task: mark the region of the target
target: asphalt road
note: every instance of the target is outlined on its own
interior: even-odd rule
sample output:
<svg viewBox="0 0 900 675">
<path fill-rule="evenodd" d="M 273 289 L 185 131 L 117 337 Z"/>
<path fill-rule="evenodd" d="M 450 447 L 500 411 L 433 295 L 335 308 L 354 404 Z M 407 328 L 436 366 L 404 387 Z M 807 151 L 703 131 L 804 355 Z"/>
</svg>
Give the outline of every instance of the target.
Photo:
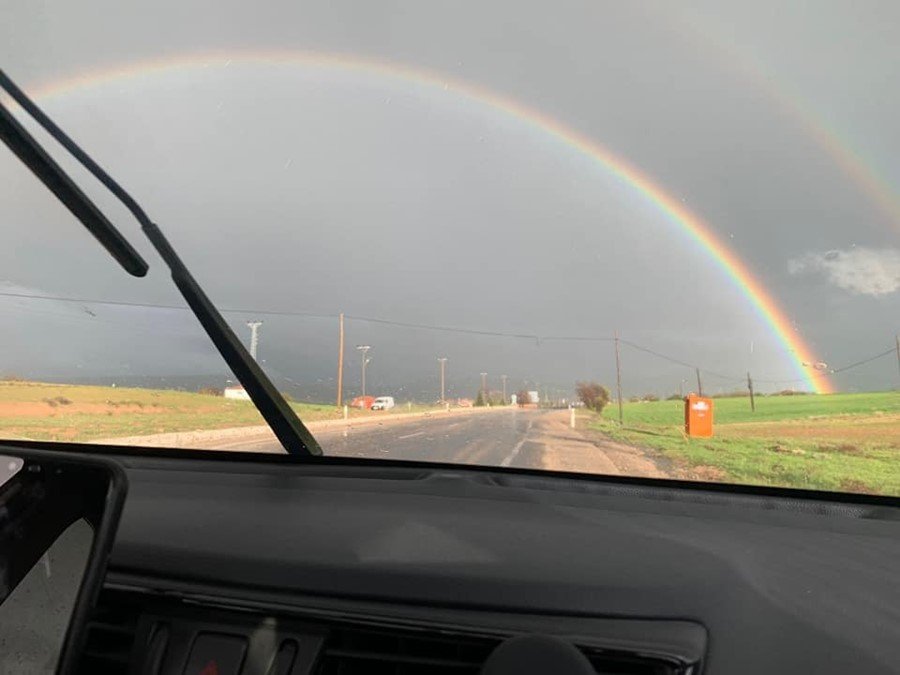
<svg viewBox="0 0 900 675">
<path fill-rule="evenodd" d="M 326 455 L 440 462 L 597 473 L 612 475 L 628 475 L 658 477 L 665 475 L 656 461 L 639 448 L 622 445 L 582 430 L 570 429 L 568 410 L 540 410 L 512 408 L 476 414 L 450 415 L 439 413 L 430 416 L 334 426 L 312 430 Z M 284 452 L 271 433 L 267 430 L 203 443 L 206 449 L 280 453 Z"/>
<path fill-rule="evenodd" d="M 530 437 L 536 421 L 548 414 L 543 411 L 514 409 L 470 416 L 433 417 L 314 430 L 314 434 L 327 455 L 464 463 L 541 468 L 542 444 Z M 214 445 L 217 449 L 283 453 L 281 446 L 268 434 L 226 440 Z"/>
</svg>

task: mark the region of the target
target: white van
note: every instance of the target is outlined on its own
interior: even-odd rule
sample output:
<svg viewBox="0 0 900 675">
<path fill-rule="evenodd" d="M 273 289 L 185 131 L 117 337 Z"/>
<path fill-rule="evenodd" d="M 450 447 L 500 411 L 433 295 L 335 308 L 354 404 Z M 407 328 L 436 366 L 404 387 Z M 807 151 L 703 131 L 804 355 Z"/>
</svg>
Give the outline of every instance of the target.
<svg viewBox="0 0 900 675">
<path fill-rule="evenodd" d="M 387 410 L 395 407 L 395 402 L 393 397 L 389 396 L 380 396 L 375 399 L 371 407 L 371 410 Z"/>
</svg>

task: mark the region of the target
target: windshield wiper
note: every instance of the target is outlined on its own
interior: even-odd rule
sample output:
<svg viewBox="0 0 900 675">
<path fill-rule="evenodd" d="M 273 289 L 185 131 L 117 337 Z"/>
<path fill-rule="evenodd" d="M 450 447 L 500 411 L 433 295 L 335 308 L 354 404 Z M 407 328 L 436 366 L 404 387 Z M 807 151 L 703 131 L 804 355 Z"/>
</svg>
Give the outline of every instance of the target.
<svg viewBox="0 0 900 675">
<path fill-rule="evenodd" d="M 320 446 L 246 349 L 198 284 L 156 224 L 152 222 L 137 202 L 43 112 L 27 96 L 1 69 L 0 85 L 17 103 L 27 113 L 124 204 L 137 220 L 153 246 L 170 270 L 173 281 L 219 351 L 285 449 L 289 454 L 322 455 Z M 146 274 L 148 265 L 117 229 L 42 147 L 0 102 L 0 138 L 19 158 L 53 193 L 130 274 L 140 277 Z"/>
</svg>

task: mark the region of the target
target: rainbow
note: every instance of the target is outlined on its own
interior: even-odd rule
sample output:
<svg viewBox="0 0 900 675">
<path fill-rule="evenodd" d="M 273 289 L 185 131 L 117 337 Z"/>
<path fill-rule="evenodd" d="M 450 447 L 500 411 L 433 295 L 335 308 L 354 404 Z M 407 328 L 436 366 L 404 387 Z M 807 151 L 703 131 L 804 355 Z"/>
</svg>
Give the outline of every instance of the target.
<svg viewBox="0 0 900 675">
<path fill-rule="evenodd" d="M 544 113 L 476 84 L 448 77 L 441 74 L 390 62 L 359 58 L 347 55 L 292 51 L 247 51 L 241 52 L 214 52 L 135 62 L 115 67 L 96 70 L 31 88 L 29 93 L 38 99 L 61 96 L 78 89 L 118 80 L 201 67 L 224 66 L 230 63 L 272 65 L 293 65 L 316 68 L 333 68 L 406 81 L 448 92 L 483 104 L 513 117 L 597 162 L 613 175 L 654 204 L 658 210 L 679 227 L 707 253 L 734 285 L 748 300 L 758 315 L 785 349 L 801 379 L 816 393 L 832 393 L 833 386 L 825 374 L 803 368 L 802 362 L 813 363 L 819 361 L 802 339 L 773 298 L 735 253 L 717 238 L 709 226 L 645 174 L 592 139 Z"/>
<path fill-rule="evenodd" d="M 875 170 L 839 133 L 797 95 L 792 95 L 784 84 L 779 83 L 779 76 L 752 53 L 739 50 L 735 42 L 724 38 L 722 31 L 718 30 L 698 13 L 679 8 L 680 17 L 670 13 L 669 18 L 697 38 L 697 42 L 705 43 L 720 53 L 710 55 L 720 61 L 723 54 L 727 57 L 724 62 L 764 93 L 798 129 L 809 136 L 814 143 L 821 148 L 862 193 L 866 195 L 880 213 L 896 228 L 900 229 L 900 199 L 888 181 Z"/>
</svg>

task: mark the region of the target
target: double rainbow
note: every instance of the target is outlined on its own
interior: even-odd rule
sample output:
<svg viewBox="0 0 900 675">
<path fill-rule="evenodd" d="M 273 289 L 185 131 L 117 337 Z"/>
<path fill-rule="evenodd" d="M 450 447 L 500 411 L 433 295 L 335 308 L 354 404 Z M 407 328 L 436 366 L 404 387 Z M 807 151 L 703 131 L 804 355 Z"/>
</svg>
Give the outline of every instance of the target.
<svg viewBox="0 0 900 675">
<path fill-rule="evenodd" d="M 447 77 L 441 74 L 394 63 L 318 52 L 278 51 L 251 51 L 232 53 L 207 53 L 136 62 L 120 66 L 96 70 L 33 88 L 30 93 L 37 99 L 61 96 L 80 88 L 118 80 L 207 66 L 223 66 L 229 63 L 335 68 L 380 77 L 398 79 L 437 89 L 472 100 L 512 116 L 599 163 L 608 171 L 654 204 L 665 216 L 705 250 L 715 263 L 745 297 L 785 350 L 798 375 L 816 393 L 830 393 L 834 388 L 825 374 L 803 368 L 802 362 L 814 363 L 818 360 L 796 331 L 774 299 L 736 254 L 717 238 L 709 226 L 645 174 L 592 139 L 537 110 L 476 84 Z"/>
</svg>

